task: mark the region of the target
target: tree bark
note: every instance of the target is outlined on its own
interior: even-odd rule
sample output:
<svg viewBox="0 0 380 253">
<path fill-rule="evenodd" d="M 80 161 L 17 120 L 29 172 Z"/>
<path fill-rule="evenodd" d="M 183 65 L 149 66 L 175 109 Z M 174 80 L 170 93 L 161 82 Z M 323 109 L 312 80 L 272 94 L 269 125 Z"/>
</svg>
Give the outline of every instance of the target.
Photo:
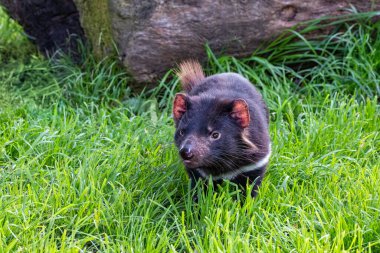
<svg viewBox="0 0 380 253">
<path fill-rule="evenodd" d="M 194 58 L 204 60 L 206 56 L 205 47 L 206 42 L 215 54 L 220 55 L 224 54 L 240 57 L 249 55 L 260 46 L 273 40 L 285 30 L 292 27 L 301 22 L 326 16 L 337 16 L 349 13 L 348 9 L 354 6 L 360 11 L 367 11 L 380 8 L 380 1 L 352 0 L 248 0 L 201 0 L 141 1 L 115 0 L 110 2 L 110 10 L 115 37 L 114 38 L 122 55 L 124 64 L 138 81 L 149 81 L 157 79 L 171 67 L 185 59 Z"/>
</svg>

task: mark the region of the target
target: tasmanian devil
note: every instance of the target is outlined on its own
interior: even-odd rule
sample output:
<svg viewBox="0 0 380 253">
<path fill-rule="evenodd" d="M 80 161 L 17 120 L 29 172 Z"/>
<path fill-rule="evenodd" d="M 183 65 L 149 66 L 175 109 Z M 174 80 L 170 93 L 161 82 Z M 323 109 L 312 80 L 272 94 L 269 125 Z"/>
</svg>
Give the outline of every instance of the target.
<svg viewBox="0 0 380 253">
<path fill-rule="evenodd" d="M 268 129 L 269 119 L 268 110 L 260 94 L 248 80 L 236 73 L 224 73 L 205 77 L 202 69 L 199 63 L 195 61 L 187 61 L 179 65 L 178 75 L 185 93 L 176 93 L 173 105 L 173 116 L 176 128 L 175 135 L 175 143 L 185 166 L 193 188 L 197 180 L 213 179 L 214 184 L 218 184 L 225 180 L 230 180 L 245 189 L 247 183 L 254 184 L 251 194 L 254 198 L 265 173 L 271 151 Z"/>
</svg>

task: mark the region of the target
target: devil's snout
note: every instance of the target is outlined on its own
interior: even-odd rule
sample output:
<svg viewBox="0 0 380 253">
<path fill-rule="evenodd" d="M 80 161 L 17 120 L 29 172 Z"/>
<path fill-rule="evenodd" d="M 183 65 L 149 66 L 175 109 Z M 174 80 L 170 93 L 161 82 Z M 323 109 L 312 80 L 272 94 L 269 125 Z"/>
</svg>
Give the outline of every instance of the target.
<svg viewBox="0 0 380 253">
<path fill-rule="evenodd" d="M 183 146 L 180 150 L 180 153 L 181 157 L 185 160 L 189 160 L 193 158 L 194 156 L 192 149 L 192 145 L 187 145 Z"/>
</svg>

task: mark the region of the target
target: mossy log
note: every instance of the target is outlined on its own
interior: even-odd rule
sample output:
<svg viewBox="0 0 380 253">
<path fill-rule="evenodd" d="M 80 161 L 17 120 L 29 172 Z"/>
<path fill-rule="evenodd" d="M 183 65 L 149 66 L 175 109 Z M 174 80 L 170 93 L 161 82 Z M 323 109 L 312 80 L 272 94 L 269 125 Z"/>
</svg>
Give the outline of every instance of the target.
<svg viewBox="0 0 380 253">
<path fill-rule="evenodd" d="M 301 22 L 326 16 L 338 16 L 348 13 L 350 9 L 355 8 L 360 11 L 380 10 L 380 0 L 223 0 L 90 0 L 68 0 L 62 1 L 46 0 L 0 0 L 14 18 L 22 24 L 29 35 L 34 38 L 42 51 L 50 51 L 59 47 L 69 48 L 74 46 L 66 43 L 68 36 L 73 33 L 80 38 L 86 38 L 91 43 L 96 55 L 103 56 L 117 52 L 123 64 L 138 82 L 152 82 L 158 79 L 170 68 L 185 59 L 194 58 L 202 61 L 206 58 L 205 45 L 208 44 L 214 53 L 231 55 L 239 57 L 248 55 L 260 46 L 271 41 L 285 30 Z"/>
</svg>

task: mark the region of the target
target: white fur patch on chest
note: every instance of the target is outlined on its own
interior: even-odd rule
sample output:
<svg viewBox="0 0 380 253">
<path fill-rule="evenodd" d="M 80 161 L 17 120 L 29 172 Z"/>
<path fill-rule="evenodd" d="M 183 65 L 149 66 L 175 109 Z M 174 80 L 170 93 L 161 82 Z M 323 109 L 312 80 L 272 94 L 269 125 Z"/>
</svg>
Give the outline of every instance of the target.
<svg viewBox="0 0 380 253">
<path fill-rule="evenodd" d="M 253 164 L 251 164 L 247 166 L 242 167 L 236 170 L 217 175 L 218 176 L 212 176 L 212 180 L 215 181 L 223 179 L 227 180 L 231 180 L 235 178 L 240 175 L 240 174 L 250 172 L 259 169 L 268 163 L 270 158 L 271 152 L 268 152 L 268 154 L 260 160 Z M 211 176 L 210 175 L 200 168 L 198 168 L 197 171 L 202 177 L 202 178 L 207 179 Z"/>
</svg>

